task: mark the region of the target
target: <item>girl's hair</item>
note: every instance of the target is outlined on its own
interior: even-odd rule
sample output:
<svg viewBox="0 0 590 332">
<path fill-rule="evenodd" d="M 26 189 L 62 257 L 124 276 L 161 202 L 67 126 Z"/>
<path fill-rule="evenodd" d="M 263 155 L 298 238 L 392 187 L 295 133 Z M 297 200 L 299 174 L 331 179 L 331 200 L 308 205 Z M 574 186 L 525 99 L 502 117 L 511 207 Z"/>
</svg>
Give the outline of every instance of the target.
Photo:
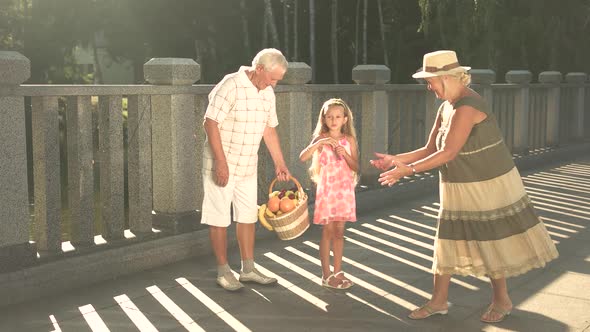
<svg viewBox="0 0 590 332">
<path fill-rule="evenodd" d="M 330 107 L 335 106 L 339 106 L 343 108 L 344 112 L 344 116 L 348 119 L 341 129 L 341 131 L 345 136 L 354 138 L 354 141 L 357 142 L 357 138 L 353 120 L 353 115 L 351 109 L 342 99 L 337 98 L 333 98 L 324 102 L 319 113 L 318 120 L 313 135 L 313 139 L 315 140 L 321 135 L 329 132 L 329 128 L 327 127 L 325 117 Z M 320 168 L 319 161 L 319 151 L 317 150 L 313 153 L 311 166 L 309 169 L 310 175 L 313 182 L 318 183 L 319 181 Z M 354 184 L 356 185 L 358 181 L 358 174 L 353 171 Z"/>
</svg>

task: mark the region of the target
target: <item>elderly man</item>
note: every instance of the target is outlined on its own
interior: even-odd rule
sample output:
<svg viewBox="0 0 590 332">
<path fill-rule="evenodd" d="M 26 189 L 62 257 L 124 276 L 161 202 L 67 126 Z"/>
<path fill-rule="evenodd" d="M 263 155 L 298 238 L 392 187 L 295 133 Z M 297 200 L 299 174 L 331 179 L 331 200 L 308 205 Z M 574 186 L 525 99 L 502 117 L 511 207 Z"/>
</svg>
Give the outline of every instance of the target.
<svg viewBox="0 0 590 332">
<path fill-rule="evenodd" d="M 281 52 L 275 49 L 264 49 L 255 56 L 250 67 L 242 67 L 236 72 L 228 75 L 209 93 L 209 103 L 204 118 L 204 126 L 207 138 L 205 144 L 203 154 L 204 163 L 203 170 L 204 194 L 201 223 L 209 225 L 211 245 L 217 260 L 217 283 L 226 290 L 235 291 L 243 287 L 242 282 L 255 282 L 261 284 L 276 284 L 276 279 L 265 276 L 255 268 L 254 259 L 255 225 L 257 218 L 257 164 L 260 142 L 263 138 L 274 162 L 276 177 L 283 182 L 289 179 L 290 174 L 284 160 L 275 128 L 278 124 L 275 100 L 274 87 L 283 78 L 287 68 L 287 61 Z M 227 228 L 231 223 L 229 206 L 233 206 L 233 218 L 237 225 L 237 235 L 242 263 L 242 269 L 238 281 L 231 272 L 227 259 Z"/>
</svg>

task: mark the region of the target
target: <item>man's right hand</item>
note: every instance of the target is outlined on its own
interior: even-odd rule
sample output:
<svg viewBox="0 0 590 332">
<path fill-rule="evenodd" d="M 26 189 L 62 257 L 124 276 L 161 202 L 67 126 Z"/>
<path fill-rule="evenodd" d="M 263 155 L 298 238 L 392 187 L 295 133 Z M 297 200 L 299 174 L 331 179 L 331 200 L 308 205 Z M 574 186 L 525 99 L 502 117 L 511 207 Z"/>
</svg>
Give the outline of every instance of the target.
<svg viewBox="0 0 590 332">
<path fill-rule="evenodd" d="M 225 187 L 227 185 L 229 178 L 229 171 L 227 162 L 225 160 L 220 162 L 216 161 L 215 160 L 215 165 L 214 180 L 217 185 L 221 187 Z"/>
</svg>

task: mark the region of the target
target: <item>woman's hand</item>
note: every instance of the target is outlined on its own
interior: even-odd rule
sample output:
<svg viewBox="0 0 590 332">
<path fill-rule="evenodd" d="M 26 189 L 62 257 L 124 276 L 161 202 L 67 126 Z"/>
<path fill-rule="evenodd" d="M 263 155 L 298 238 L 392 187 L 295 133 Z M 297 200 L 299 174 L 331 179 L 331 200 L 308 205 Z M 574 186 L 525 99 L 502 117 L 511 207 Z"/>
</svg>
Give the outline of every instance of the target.
<svg viewBox="0 0 590 332">
<path fill-rule="evenodd" d="M 392 167 L 393 166 L 395 157 L 392 155 L 384 154 L 375 152 L 375 156 L 378 158 L 370 161 L 371 165 L 381 170 L 386 170 Z"/>
<path fill-rule="evenodd" d="M 409 166 L 397 161 L 394 159 L 392 159 L 393 165 L 395 165 L 395 168 L 380 174 L 380 176 L 378 180 L 382 186 L 392 186 L 402 178 L 406 176 L 409 176 L 413 174 L 412 168 Z"/>
</svg>

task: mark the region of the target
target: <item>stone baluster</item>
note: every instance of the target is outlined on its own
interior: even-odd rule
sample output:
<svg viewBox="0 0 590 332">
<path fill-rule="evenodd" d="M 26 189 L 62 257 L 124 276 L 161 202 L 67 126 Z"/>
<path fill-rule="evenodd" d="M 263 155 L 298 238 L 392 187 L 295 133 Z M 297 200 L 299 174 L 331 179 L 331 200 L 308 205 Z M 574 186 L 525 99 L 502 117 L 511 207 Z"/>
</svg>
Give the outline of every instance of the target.
<svg viewBox="0 0 590 332">
<path fill-rule="evenodd" d="M 472 69 L 468 72 L 471 74 L 471 83 L 479 85 L 479 92 L 484 99 L 487 103 L 490 111 L 494 110 L 493 109 L 493 93 L 492 84 L 495 83 L 496 78 L 496 74 L 493 70 L 487 69 Z"/>
<path fill-rule="evenodd" d="M 34 263 L 36 259 L 34 246 L 29 242 L 29 231 L 30 217 L 29 213 L 26 144 L 24 97 L 12 95 L 11 91 L 30 77 L 30 61 L 20 53 L 8 51 L 0 51 L 0 197 L 3 197 L 0 201 L 0 271 L 8 271 L 17 269 Z"/>
<path fill-rule="evenodd" d="M 515 94 L 514 103 L 514 132 L 513 153 L 522 154 L 528 154 L 529 150 L 529 103 L 530 89 L 529 85 L 532 78 L 531 72 L 527 70 L 514 70 L 506 73 L 506 82 L 514 84 L 518 84 L 519 88 Z"/>
<path fill-rule="evenodd" d="M 559 85 L 562 80 L 562 73 L 555 71 L 547 71 L 539 74 L 538 79 L 540 83 L 548 84 L 552 85 L 547 90 L 547 104 L 546 127 L 546 140 L 545 145 L 549 147 L 555 147 L 559 145 L 559 124 L 560 102 L 560 92 L 561 90 Z"/>
<path fill-rule="evenodd" d="M 66 114 L 67 118 L 68 180 L 68 195 L 70 218 L 70 236 L 73 246 L 89 246 L 94 244 L 94 182 L 92 109 L 90 96 L 68 96 Z"/>
<path fill-rule="evenodd" d="M 42 254 L 53 254 L 61 252 L 61 209 L 60 158 L 58 98 L 53 96 L 44 96 L 40 97 L 32 97 L 32 139 L 33 151 L 34 199 L 35 239 L 38 251 Z"/>
<path fill-rule="evenodd" d="M 122 96 L 118 96 L 103 96 L 99 97 L 99 163 L 100 181 L 101 223 L 103 227 L 102 234 L 105 239 L 110 240 L 124 239 L 125 214 L 124 211 L 124 157 L 123 132 Z"/>
<path fill-rule="evenodd" d="M 388 150 L 388 120 L 389 104 L 387 92 L 376 89 L 368 92 L 362 92 L 362 117 L 360 139 L 360 159 L 359 157 L 360 166 L 361 182 L 367 184 L 375 184 L 380 171 L 372 166 L 369 161 L 374 158 L 374 152 L 382 152 L 386 153 Z M 390 81 L 390 69 L 383 65 L 358 65 L 352 69 L 352 78 L 354 82 L 358 84 L 375 85 L 382 85 Z"/>
<path fill-rule="evenodd" d="M 585 92 L 585 85 L 587 78 L 587 74 L 582 72 L 574 72 L 570 73 L 566 73 L 565 80 L 567 83 L 575 84 L 576 86 L 574 94 L 574 104 L 572 124 L 572 138 L 577 141 L 583 140 L 584 136 L 584 114 Z"/>
<path fill-rule="evenodd" d="M 129 225 L 131 232 L 140 237 L 147 235 L 152 234 L 152 199 L 153 195 L 152 184 L 152 136 L 151 129 L 152 123 L 150 97 L 145 95 L 129 96 L 128 103 L 128 180 L 129 202 Z"/>
<path fill-rule="evenodd" d="M 201 120 L 197 121 L 195 109 L 195 96 L 191 94 L 174 94 L 170 95 L 151 95 L 152 139 L 153 208 L 155 213 L 153 221 L 155 227 L 171 231 L 175 233 L 192 230 L 199 221 L 197 211 L 200 207 L 201 202 L 197 200 L 197 191 L 203 188 L 198 185 L 197 177 L 201 172 L 196 160 L 202 157 L 197 155 L 196 141 L 194 137 L 197 127 Z M 154 85 L 190 85 L 200 79 L 200 65 L 191 59 L 175 58 L 153 58 L 144 65 L 145 80 Z"/>
</svg>

